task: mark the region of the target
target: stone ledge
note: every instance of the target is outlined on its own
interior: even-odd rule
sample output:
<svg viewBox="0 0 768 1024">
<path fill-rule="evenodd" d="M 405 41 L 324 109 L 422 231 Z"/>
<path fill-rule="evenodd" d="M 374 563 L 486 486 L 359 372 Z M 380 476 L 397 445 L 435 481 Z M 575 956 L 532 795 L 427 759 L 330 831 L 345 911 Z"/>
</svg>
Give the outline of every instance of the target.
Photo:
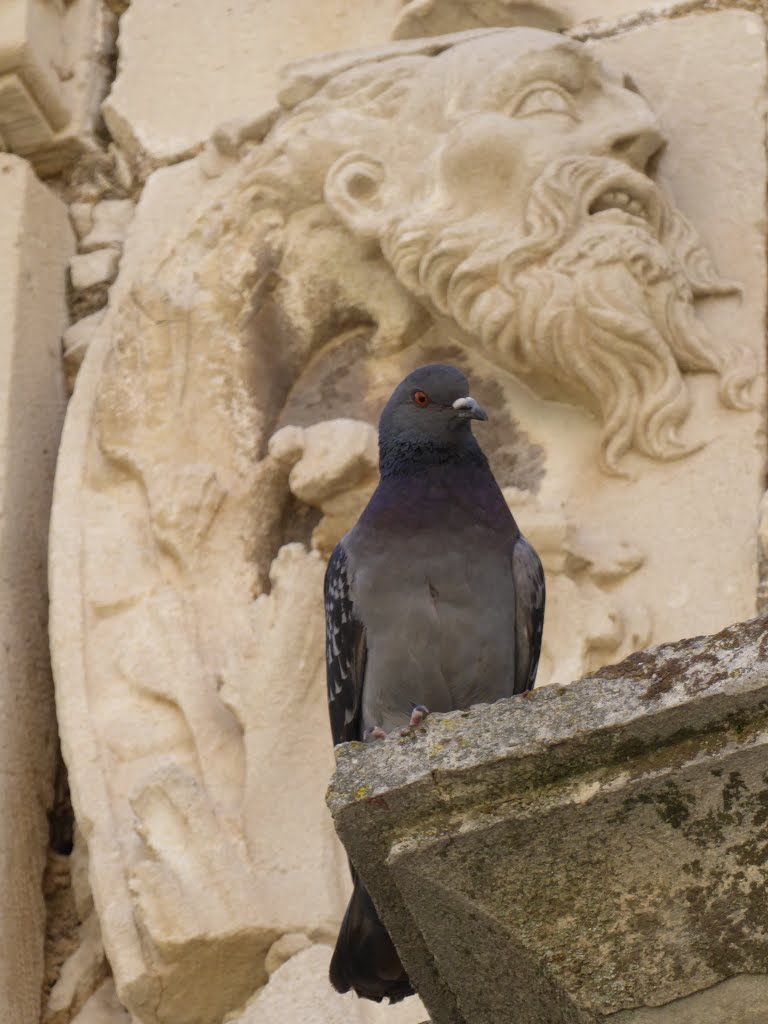
<svg viewBox="0 0 768 1024">
<path fill-rule="evenodd" d="M 768 845 L 768 642 L 765 619 L 755 619 L 715 635 L 659 646 L 571 685 L 431 719 L 422 728 L 375 745 L 350 744 L 337 750 L 337 770 L 327 797 L 341 838 L 371 891 L 435 1024 L 498 1024 L 513 1007 L 515 1024 L 587 1024 L 622 1011 L 622 1022 L 742 974 L 764 976 L 768 943 L 761 931 Z M 730 1013 L 731 1024 L 751 1021 L 736 1005 Z"/>
</svg>

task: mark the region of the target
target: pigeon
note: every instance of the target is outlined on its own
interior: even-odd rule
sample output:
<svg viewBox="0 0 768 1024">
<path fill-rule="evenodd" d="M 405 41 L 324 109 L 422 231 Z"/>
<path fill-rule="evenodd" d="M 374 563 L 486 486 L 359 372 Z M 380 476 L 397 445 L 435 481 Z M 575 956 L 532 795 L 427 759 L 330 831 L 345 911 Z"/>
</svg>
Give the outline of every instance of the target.
<svg viewBox="0 0 768 1024">
<path fill-rule="evenodd" d="M 543 630 L 545 586 L 540 558 L 521 534 L 471 428 L 472 421 L 485 421 L 488 416 L 470 395 L 466 376 L 450 365 L 433 364 L 416 369 L 399 384 L 384 408 L 379 425 L 380 483 L 357 522 L 333 550 L 325 576 L 326 650 L 329 711 L 334 745 L 352 740 L 375 741 L 391 731 L 418 725 L 428 712 L 447 712 L 529 691 L 534 686 Z M 360 998 L 396 1002 L 415 992 L 391 939 L 353 866 L 353 891 L 330 964 L 330 981 L 339 993 L 354 990 Z"/>
</svg>

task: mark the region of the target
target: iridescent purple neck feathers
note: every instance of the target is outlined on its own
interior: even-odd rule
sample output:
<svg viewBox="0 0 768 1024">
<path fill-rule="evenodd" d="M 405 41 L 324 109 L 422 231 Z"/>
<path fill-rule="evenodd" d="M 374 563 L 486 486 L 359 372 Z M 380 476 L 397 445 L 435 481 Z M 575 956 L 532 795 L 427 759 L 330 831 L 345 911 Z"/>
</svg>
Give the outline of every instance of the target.
<svg viewBox="0 0 768 1024">
<path fill-rule="evenodd" d="M 409 476 L 435 466 L 463 466 L 484 468 L 489 472 L 487 459 L 473 435 L 467 429 L 451 443 L 442 444 L 426 439 L 419 439 L 385 436 L 382 430 L 379 435 L 380 471 L 382 480 L 390 477 Z"/>
<path fill-rule="evenodd" d="M 518 532 L 514 519 L 481 451 L 477 448 L 480 459 L 461 461 L 450 459 L 412 464 L 408 470 L 383 474 L 380 483 L 360 518 L 358 526 L 376 531 L 459 530 L 464 527 L 482 526 L 494 531 L 516 536 Z"/>
</svg>

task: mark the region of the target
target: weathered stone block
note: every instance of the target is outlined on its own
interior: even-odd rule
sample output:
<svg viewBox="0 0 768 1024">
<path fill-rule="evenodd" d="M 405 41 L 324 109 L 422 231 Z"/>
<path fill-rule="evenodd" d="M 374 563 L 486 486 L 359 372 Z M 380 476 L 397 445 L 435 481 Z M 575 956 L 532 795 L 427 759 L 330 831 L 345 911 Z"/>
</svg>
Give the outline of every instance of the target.
<svg viewBox="0 0 768 1024">
<path fill-rule="evenodd" d="M 105 88 L 107 69 L 103 58 L 110 46 L 110 26 L 112 18 L 106 5 L 97 0 L 76 0 L 65 5 L 38 0 L 5 0 L 0 9 L 0 143 L 10 150 L 31 160 L 40 173 L 55 173 L 91 144 L 99 99 Z"/>
<path fill-rule="evenodd" d="M 111 248 L 106 248 L 72 257 L 70 264 L 70 276 L 72 285 L 75 289 L 82 290 L 98 285 L 111 283 L 116 276 L 119 260 L 119 252 Z"/>
<path fill-rule="evenodd" d="M 18 1024 L 37 1024 L 40 1012 L 45 914 L 42 884 L 48 838 L 46 809 L 51 807 L 56 731 L 47 644 L 46 544 L 53 469 L 66 399 L 60 362 L 60 337 L 66 323 L 66 264 L 74 245 L 65 206 L 35 178 L 26 162 L 8 154 L 0 154 L 0 307 L 4 312 L 0 344 L 0 765 L 0 888 L 4 896 L 0 919 L 0 1019 Z"/>
<path fill-rule="evenodd" d="M 131 1024 L 130 1014 L 119 1004 L 112 980 L 108 979 L 96 991 L 73 1020 L 71 1024 Z"/>
<path fill-rule="evenodd" d="M 126 199 L 115 199 L 98 202 L 91 207 L 92 226 L 81 242 L 81 251 L 88 252 L 111 246 L 121 247 L 125 238 L 130 222 L 134 214 L 135 208 L 133 201 Z M 86 204 L 75 204 L 79 206 Z"/>
<path fill-rule="evenodd" d="M 387 39 L 400 5 L 397 0 L 348 4 L 341 0 L 319 5 L 310 0 L 295 0 L 290 5 L 259 0 L 237 0 L 224 6 L 212 6 L 204 0 L 192 0 L 178 7 L 147 0 L 134 0 L 121 20 L 119 76 L 103 106 L 104 118 L 114 138 L 132 155 L 144 155 L 152 164 L 195 152 L 219 124 L 237 119 L 251 119 L 273 107 L 278 69 L 287 62 L 319 51 L 361 46 Z"/>
<path fill-rule="evenodd" d="M 69 112 L 62 96 L 60 76 L 56 69 L 63 55 L 63 43 L 61 29 L 61 10 L 55 5 L 38 0 L 6 0 L 0 13 L 0 74 L 4 78 L 15 74 L 30 103 L 40 112 L 46 134 L 38 141 L 48 141 L 54 131 L 63 127 L 69 119 Z M 0 122 L 7 124 L 0 111 Z M 32 147 L 35 140 L 30 137 L 28 141 Z M 10 141 L 17 137 L 11 133 Z"/>
<path fill-rule="evenodd" d="M 622 1011 L 621 1024 L 687 1021 L 685 999 L 697 993 L 698 1020 L 752 1022 L 756 991 L 768 986 L 768 939 L 763 925 L 768 866 L 768 656 L 764 618 L 713 635 L 661 646 L 571 685 L 429 719 L 424 727 L 375 745 L 351 744 L 340 748 L 329 798 L 338 831 L 380 909 L 435 1024 L 588 1024 Z M 707 1016 L 710 999 L 728 1015 Z M 755 984 L 730 981 L 751 974 Z"/>
</svg>

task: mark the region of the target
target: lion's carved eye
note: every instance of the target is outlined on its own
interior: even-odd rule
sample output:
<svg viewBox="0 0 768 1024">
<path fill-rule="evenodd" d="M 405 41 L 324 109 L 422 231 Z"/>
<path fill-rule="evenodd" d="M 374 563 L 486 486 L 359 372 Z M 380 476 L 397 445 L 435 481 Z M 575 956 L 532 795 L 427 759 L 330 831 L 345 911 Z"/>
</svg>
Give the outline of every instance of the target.
<svg viewBox="0 0 768 1024">
<path fill-rule="evenodd" d="M 545 83 L 541 83 L 527 91 L 519 101 L 513 112 L 513 116 L 522 118 L 534 116 L 538 114 L 563 114 L 578 120 L 574 107 L 572 99 L 559 87 Z"/>
<path fill-rule="evenodd" d="M 425 392 L 421 390 L 416 390 L 412 396 L 415 404 L 420 407 L 424 407 L 428 405 L 430 401 L 429 396 Z"/>
</svg>

